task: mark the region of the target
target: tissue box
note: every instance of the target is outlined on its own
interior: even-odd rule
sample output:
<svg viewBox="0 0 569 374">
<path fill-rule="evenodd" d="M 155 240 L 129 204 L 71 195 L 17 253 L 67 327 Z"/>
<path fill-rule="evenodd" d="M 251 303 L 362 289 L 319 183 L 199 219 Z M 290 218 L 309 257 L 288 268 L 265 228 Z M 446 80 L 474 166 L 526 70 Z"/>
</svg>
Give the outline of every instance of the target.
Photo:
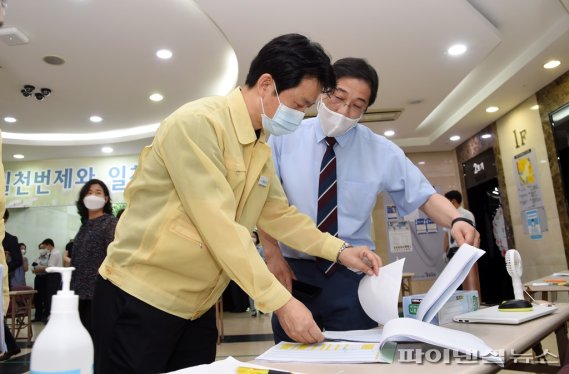
<svg viewBox="0 0 569 374">
<path fill-rule="evenodd" d="M 477 310 L 479 307 L 479 300 L 478 291 L 473 290 L 469 291 L 455 291 L 452 295 L 433 319 L 431 323 L 438 325 L 441 325 L 452 322 L 453 317 L 456 315 Z M 419 306 L 425 294 L 419 294 L 417 295 L 404 296 L 402 300 L 403 310 L 403 316 L 406 317 L 416 319 Z"/>
</svg>

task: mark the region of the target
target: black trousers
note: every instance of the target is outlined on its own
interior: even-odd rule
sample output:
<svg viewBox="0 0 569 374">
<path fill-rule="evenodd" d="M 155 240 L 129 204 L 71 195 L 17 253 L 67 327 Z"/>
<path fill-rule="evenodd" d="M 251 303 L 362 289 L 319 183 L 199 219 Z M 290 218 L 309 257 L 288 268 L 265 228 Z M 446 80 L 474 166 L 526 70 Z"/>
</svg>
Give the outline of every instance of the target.
<svg viewBox="0 0 569 374">
<path fill-rule="evenodd" d="M 80 299 L 78 307 L 80 319 L 83 325 L 87 330 L 93 340 L 92 321 L 92 299 Z"/>
<path fill-rule="evenodd" d="M 50 311 L 46 307 L 46 296 L 47 288 L 46 290 L 47 283 L 47 279 L 46 275 L 36 275 L 34 281 L 34 289 L 38 292 L 34 294 L 34 299 L 35 315 L 34 319 L 40 321 L 47 317 Z"/>
<path fill-rule="evenodd" d="M 4 322 L 5 343 L 6 343 L 8 353 L 12 353 L 18 350 L 20 348 L 19 347 L 6 322 Z"/>
<path fill-rule="evenodd" d="M 181 318 L 157 309 L 125 292 L 111 283 L 98 276 L 93 300 L 92 319 L 93 326 L 95 355 L 94 372 L 99 374 L 128 373 L 161 373 L 213 362 L 216 354 L 217 332 L 215 320 L 215 311 L 213 307 L 201 317 L 192 321 Z"/>
</svg>

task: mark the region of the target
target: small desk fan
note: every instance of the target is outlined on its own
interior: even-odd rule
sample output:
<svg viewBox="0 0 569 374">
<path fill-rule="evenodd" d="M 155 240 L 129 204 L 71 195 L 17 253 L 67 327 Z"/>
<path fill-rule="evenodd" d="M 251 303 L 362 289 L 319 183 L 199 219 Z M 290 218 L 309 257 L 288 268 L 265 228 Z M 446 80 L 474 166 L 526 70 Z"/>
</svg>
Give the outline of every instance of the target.
<svg viewBox="0 0 569 374">
<path fill-rule="evenodd" d="M 511 249 L 506 252 L 505 259 L 507 272 L 511 276 L 512 280 L 512 285 L 514 293 L 515 299 L 524 299 L 522 285 L 521 281 L 522 269 L 522 262 L 521 257 L 518 251 L 514 249 Z"/>
<path fill-rule="evenodd" d="M 506 268 L 508 273 L 511 277 L 515 300 L 506 301 L 501 304 L 498 309 L 502 311 L 532 311 L 532 304 L 524 299 L 523 290 L 521 281 L 522 269 L 522 262 L 521 257 L 518 251 L 514 249 L 511 249 L 506 252 L 505 256 Z"/>
</svg>

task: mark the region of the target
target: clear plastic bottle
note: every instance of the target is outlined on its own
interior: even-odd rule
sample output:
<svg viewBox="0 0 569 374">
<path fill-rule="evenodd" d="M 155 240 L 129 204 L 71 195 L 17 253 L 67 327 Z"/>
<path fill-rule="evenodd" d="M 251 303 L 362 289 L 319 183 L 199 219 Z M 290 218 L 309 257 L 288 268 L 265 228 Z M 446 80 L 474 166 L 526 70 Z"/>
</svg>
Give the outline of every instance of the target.
<svg viewBox="0 0 569 374">
<path fill-rule="evenodd" d="M 51 313 L 49 321 L 34 343 L 31 355 L 31 374 L 37 373 L 46 374 L 76 374 L 93 373 L 94 350 L 91 337 L 80 321 L 78 310 L 78 296 L 70 288 L 71 272 L 75 269 L 72 267 L 50 267 L 45 270 L 51 272 L 59 272 L 62 276 L 62 290 L 52 297 Z"/>
</svg>

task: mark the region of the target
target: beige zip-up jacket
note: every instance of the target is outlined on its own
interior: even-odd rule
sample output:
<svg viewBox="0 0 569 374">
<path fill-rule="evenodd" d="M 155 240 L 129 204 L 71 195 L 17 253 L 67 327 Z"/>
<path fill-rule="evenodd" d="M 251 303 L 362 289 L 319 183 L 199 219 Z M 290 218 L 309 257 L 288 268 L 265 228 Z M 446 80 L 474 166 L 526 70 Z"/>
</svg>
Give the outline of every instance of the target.
<svg viewBox="0 0 569 374">
<path fill-rule="evenodd" d="M 197 319 L 216 303 L 231 278 L 254 299 L 258 308 L 265 312 L 273 311 L 284 305 L 291 297 L 288 292 L 269 271 L 252 243 L 250 233 L 256 225 L 278 240 L 292 247 L 301 249 L 312 255 L 334 260 L 343 242 L 318 230 L 312 220 L 289 205 L 275 173 L 270 148 L 264 141 L 264 132 L 258 141 L 239 87 L 224 97 L 204 98 L 184 105 L 163 121 L 151 146 L 145 148 L 140 156 L 138 167 L 125 192 L 127 207 L 116 228 L 115 240 L 109 245 L 107 257 L 99 269 L 101 275 L 126 292 L 159 309 L 182 318 Z"/>
</svg>

